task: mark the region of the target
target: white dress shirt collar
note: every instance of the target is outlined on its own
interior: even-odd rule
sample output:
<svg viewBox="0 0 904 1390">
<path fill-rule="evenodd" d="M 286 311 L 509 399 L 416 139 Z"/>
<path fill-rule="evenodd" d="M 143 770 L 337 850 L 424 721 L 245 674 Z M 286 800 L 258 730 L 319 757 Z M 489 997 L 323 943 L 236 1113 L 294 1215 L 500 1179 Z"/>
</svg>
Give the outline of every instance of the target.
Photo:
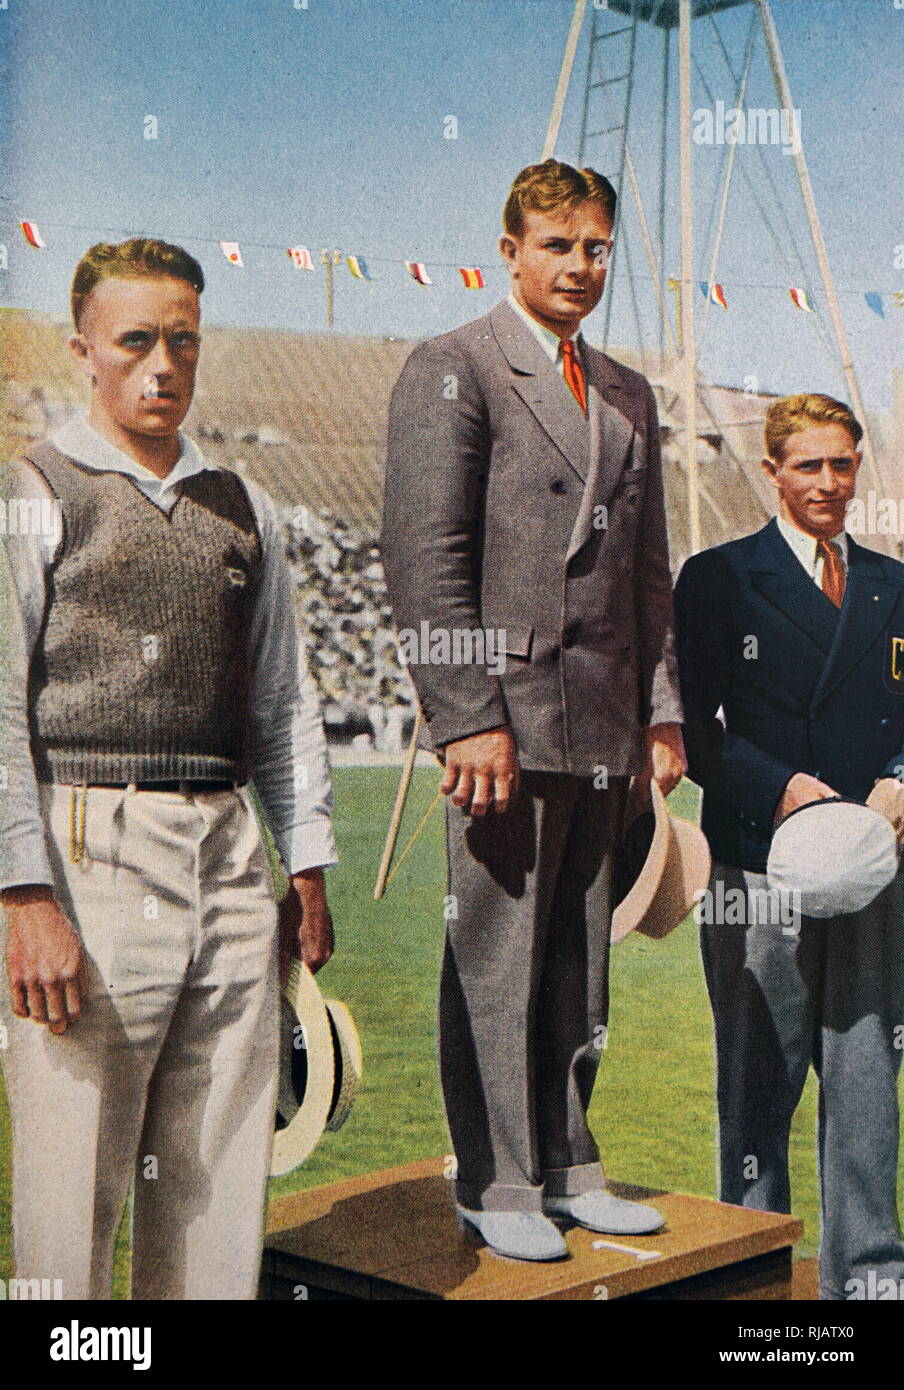
<svg viewBox="0 0 904 1390">
<path fill-rule="evenodd" d="M 776 518 L 779 531 L 809 576 L 815 579 L 817 575 L 817 567 L 821 568 L 822 558 L 819 554 L 816 538 L 802 531 L 778 514 Z M 846 569 L 848 565 L 848 542 L 846 533 L 843 529 L 830 539 L 840 550 L 842 560 Z"/>
<path fill-rule="evenodd" d="M 553 363 L 561 363 L 561 340 L 559 336 L 540 323 L 521 305 L 511 291 L 508 296 L 508 303 L 529 328 L 546 354 Z M 579 329 L 569 338 L 579 354 L 581 337 Z"/>
<path fill-rule="evenodd" d="M 126 474 L 136 479 L 146 491 L 161 495 L 194 474 L 214 466 L 208 463 L 195 443 L 180 430 L 181 451 L 175 465 L 166 478 L 161 478 L 118 448 L 95 430 L 83 414 L 68 421 L 51 436 L 50 441 L 62 452 L 85 466 L 102 471 L 114 471 Z"/>
</svg>

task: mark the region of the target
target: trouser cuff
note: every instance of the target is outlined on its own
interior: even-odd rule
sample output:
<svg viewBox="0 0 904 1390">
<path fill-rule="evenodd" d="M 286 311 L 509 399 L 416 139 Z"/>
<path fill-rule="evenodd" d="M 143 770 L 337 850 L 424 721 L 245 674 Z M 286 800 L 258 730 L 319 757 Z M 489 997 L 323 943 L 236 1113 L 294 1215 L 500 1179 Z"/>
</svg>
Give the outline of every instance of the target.
<svg viewBox="0 0 904 1390">
<path fill-rule="evenodd" d="M 542 1212 L 543 1189 L 542 1185 L 517 1185 L 493 1183 L 482 1189 L 477 1185 L 465 1181 L 455 1180 L 455 1197 L 458 1204 L 468 1210 L 516 1212 Z"/>
<path fill-rule="evenodd" d="M 544 1171 L 544 1195 L 548 1197 L 567 1197 L 578 1196 L 591 1191 L 604 1190 L 606 1185 L 603 1171 L 599 1161 L 564 1168 L 548 1169 Z"/>
</svg>

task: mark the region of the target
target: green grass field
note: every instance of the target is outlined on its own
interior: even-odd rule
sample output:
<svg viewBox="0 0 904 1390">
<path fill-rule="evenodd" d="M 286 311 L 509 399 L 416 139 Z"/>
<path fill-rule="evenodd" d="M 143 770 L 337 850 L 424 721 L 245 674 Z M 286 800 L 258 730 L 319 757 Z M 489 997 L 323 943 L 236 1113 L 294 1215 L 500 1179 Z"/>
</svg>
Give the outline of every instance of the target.
<svg viewBox="0 0 904 1390">
<path fill-rule="evenodd" d="M 343 999 L 353 1011 L 364 1049 L 365 1077 L 357 1103 L 343 1131 L 327 1135 L 303 1169 L 271 1184 L 275 1195 L 449 1151 L 435 1061 L 435 1006 L 443 935 L 442 904 L 445 882 L 441 808 L 435 812 L 382 902 L 373 902 L 372 889 L 398 775 L 397 768 L 335 769 L 336 828 L 341 864 L 329 874 L 329 893 L 337 934 L 337 953 L 318 978 L 324 993 Z M 712 1028 L 695 927 L 690 920 L 661 943 L 633 935 L 614 952 L 608 1049 L 604 1051 L 590 1118 L 610 1178 L 715 1197 L 716 1177 Z M 818 1237 L 818 1192 L 815 1167 L 815 1085 L 811 1075 L 791 1136 L 795 1213 L 805 1220 L 806 1236 L 799 1253 L 814 1253 Z M 0 1095 L 0 1278 L 12 1273 L 9 1232 L 10 1138 L 5 1099 Z M 402 847 L 437 789 L 437 771 L 417 770 L 399 842 Z M 696 809 L 694 788 L 685 782 L 672 799 L 673 809 L 691 819 Z M 125 1288 L 125 1250 L 117 1261 L 117 1292 Z"/>
</svg>

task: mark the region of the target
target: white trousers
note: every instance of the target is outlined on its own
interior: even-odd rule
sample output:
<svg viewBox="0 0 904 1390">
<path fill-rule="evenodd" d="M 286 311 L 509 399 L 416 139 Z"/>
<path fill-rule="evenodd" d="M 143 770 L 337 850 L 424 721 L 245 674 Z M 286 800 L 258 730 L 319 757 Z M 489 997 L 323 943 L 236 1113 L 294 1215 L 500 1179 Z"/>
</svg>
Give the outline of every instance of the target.
<svg viewBox="0 0 904 1390">
<path fill-rule="evenodd" d="M 134 1178 L 132 1297 L 136 1299 L 253 1299 L 258 1282 L 277 1075 L 277 911 L 266 853 L 250 799 L 244 788 L 195 794 L 93 788 L 87 791 L 84 859 L 74 864 L 70 857 L 70 787 L 43 785 L 41 797 L 58 902 L 83 940 L 90 988 L 79 1021 L 61 1036 L 12 1015 L 6 981 L 1 982 L 0 1016 L 8 1029 L 8 1047 L 1 1052 L 13 1127 L 13 1235 L 17 1277 L 62 1279 L 64 1299 L 109 1299 L 114 1242 L 130 1184 Z"/>
</svg>

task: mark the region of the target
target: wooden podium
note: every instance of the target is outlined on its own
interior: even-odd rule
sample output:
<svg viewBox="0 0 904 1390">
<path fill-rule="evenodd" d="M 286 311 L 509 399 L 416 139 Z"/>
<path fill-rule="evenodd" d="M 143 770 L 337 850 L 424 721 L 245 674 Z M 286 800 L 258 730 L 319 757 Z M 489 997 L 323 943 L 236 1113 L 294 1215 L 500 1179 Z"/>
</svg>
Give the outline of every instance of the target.
<svg viewBox="0 0 904 1390">
<path fill-rule="evenodd" d="M 476 1232 L 463 1235 L 456 1225 L 451 1184 L 443 1175 L 444 1160 L 436 1158 L 341 1181 L 274 1201 L 270 1208 L 260 1295 L 264 1299 L 442 1300 L 787 1299 L 791 1297 L 791 1249 L 803 1232 L 802 1222 L 793 1217 L 753 1211 L 704 1198 L 612 1183 L 611 1190 L 621 1197 L 654 1203 L 665 1215 L 666 1227 L 654 1236 L 603 1236 L 575 1226 L 565 1232 L 571 1258 L 543 1263 L 506 1259 L 484 1246 Z M 657 1253 L 644 1260 L 624 1251 L 593 1247 L 597 1240 Z"/>
</svg>

